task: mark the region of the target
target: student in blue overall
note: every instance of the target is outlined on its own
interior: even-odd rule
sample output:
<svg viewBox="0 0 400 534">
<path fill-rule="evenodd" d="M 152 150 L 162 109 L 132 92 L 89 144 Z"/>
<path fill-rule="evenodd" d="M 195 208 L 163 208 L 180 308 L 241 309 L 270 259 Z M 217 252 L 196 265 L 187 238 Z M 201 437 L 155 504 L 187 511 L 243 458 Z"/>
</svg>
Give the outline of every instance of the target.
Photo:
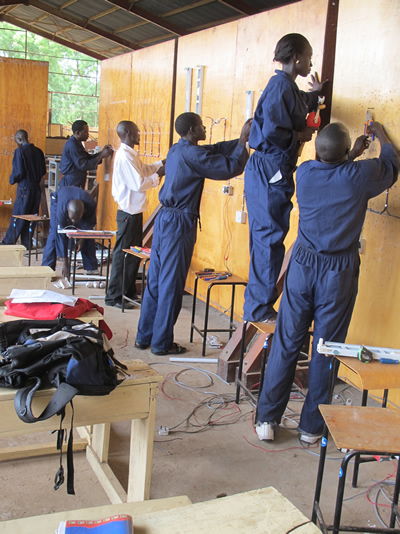
<svg viewBox="0 0 400 534">
<path fill-rule="evenodd" d="M 283 261 L 285 250 L 283 243 L 289 228 L 290 213 L 292 209 L 291 198 L 294 192 L 293 173 L 296 167 L 300 144 L 311 140 L 314 129 L 306 127 L 306 117 L 309 112 L 316 109 L 318 104 L 318 92 L 322 90 L 323 84 L 319 82 L 317 74 L 311 77 L 311 93 L 300 91 L 295 81 L 298 76 L 305 77 L 309 75 L 312 65 L 311 59 L 313 51 L 306 38 L 298 34 L 288 34 L 280 39 L 276 46 L 274 60 L 282 64 L 282 70 L 275 70 L 276 74 L 269 81 L 258 102 L 250 132 L 249 146 L 255 150 L 247 165 L 245 173 L 245 192 L 249 221 L 249 237 L 250 255 L 249 280 L 245 291 L 244 320 L 276 324 L 276 312 L 273 307 L 278 297 L 276 284 Z"/>
<path fill-rule="evenodd" d="M 66 235 L 57 233 L 57 228 L 75 227 L 85 230 L 92 230 L 96 223 L 96 204 L 92 197 L 85 191 L 80 188 L 73 186 L 69 186 L 60 189 L 50 195 L 51 202 L 50 213 L 50 227 L 49 234 L 46 245 L 43 251 L 42 266 L 49 266 L 55 271 L 57 256 L 63 259 L 62 271 L 62 275 L 67 277 L 69 273 L 68 266 L 68 239 Z M 97 263 L 95 245 L 94 240 L 85 240 L 80 241 L 77 248 L 81 251 L 84 268 L 89 275 L 97 271 Z"/>
<path fill-rule="evenodd" d="M 88 124 L 82 120 L 77 120 L 72 125 L 72 130 L 73 134 L 66 142 L 64 146 L 60 163 L 60 170 L 63 175 L 59 187 L 71 186 L 72 185 L 84 189 L 86 183 L 87 171 L 96 169 L 98 165 L 104 158 L 113 155 L 113 150 L 111 145 L 107 145 L 99 152 L 95 154 L 89 154 L 84 148 L 82 144 L 89 138 L 89 131 Z"/>
<path fill-rule="evenodd" d="M 13 208 L 11 222 L 4 238 L 1 244 L 15 244 L 19 236 L 21 236 L 21 244 L 28 249 L 31 237 L 29 230 L 29 222 L 20 219 L 16 219 L 14 229 L 14 215 L 38 214 L 41 196 L 40 183 L 42 178 L 46 173 L 46 167 L 44 155 L 42 150 L 29 143 L 28 134 L 25 130 L 18 130 L 15 134 L 14 139 L 18 146 L 14 153 L 12 164 L 12 172 L 9 179 L 11 185 L 17 184 L 17 193 Z"/>
<path fill-rule="evenodd" d="M 165 170 L 165 181 L 159 193 L 159 199 L 162 207 L 155 221 L 147 285 L 144 296 L 135 344 L 135 348 L 144 349 L 151 345 L 153 355 L 182 354 L 187 349 L 174 342 L 173 330 L 181 308 L 184 288 L 196 240 L 200 203 L 205 177 L 215 180 L 226 180 L 240 175 L 243 171 L 248 158 L 246 147 L 251 121 L 247 121 L 243 127 L 239 139 L 201 146 L 197 142 L 206 140 L 206 130 L 199 115 L 187 111 L 176 118 L 175 128 L 181 138 L 168 152 Z"/>
<path fill-rule="evenodd" d="M 349 133 L 346 127 L 339 123 L 333 123 L 325 127 L 316 138 L 316 150 L 319 161 L 307 161 L 298 168 L 296 176 L 296 189 L 299 208 L 299 226 L 298 233 L 285 278 L 285 285 L 265 375 L 265 379 L 258 404 L 259 421 L 256 430 L 260 440 L 273 440 L 289 399 L 298 357 L 310 326 L 314 320 L 312 353 L 309 368 L 309 388 L 302 410 L 298 430 L 302 442 L 315 443 L 321 436 L 324 421 L 317 406 L 327 402 L 330 358 L 317 352 L 317 345 L 320 338 L 339 343 L 345 341 L 357 294 L 360 263 L 358 245 L 369 199 L 377 196 L 396 182 L 399 168 L 397 152 L 379 123 L 375 122 L 370 125 L 367 133 L 375 134 L 382 146 L 379 158 L 354 161 L 370 143 L 365 135 L 358 138 L 352 150 Z"/>
</svg>

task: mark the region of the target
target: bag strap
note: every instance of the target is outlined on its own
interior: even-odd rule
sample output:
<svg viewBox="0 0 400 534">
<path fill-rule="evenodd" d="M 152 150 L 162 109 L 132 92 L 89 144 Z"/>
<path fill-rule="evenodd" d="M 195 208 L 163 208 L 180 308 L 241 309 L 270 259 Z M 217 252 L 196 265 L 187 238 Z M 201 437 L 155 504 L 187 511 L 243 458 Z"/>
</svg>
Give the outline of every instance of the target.
<svg viewBox="0 0 400 534">
<path fill-rule="evenodd" d="M 32 412 L 32 401 L 35 393 L 41 385 L 41 379 L 36 377 L 36 383 L 32 385 L 19 389 L 16 393 L 14 400 L 14 404 L 17 415 L 21 420 L 27 423 L 31 423 L 45 420 L 62 411 L 65 407 L 79 391 L 78 389 L 64 382 L 60 384 L 50 401 L 41 414 L 37 417 L 34 416 Z"/>
</svg>

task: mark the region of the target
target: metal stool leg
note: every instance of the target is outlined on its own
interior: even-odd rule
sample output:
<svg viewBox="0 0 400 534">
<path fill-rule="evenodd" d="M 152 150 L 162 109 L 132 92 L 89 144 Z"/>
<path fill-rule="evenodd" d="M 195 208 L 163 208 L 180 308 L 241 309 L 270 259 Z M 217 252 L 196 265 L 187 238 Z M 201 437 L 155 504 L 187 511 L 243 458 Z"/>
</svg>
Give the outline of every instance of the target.
<svg viewBox="0 0 400 534">
<path fill-rule="evenodd" d="M 106 279 L 105 290 L 105 294 L 107 294 L 109 279 L 110 261 L 111 242 L 111 239 L 109 239 L 108 242 L 107 256 L 106 273 Z"/>
<path fill-rule="evenodd" d="M 126 278 L 126 264 L 128 253 L 125 253 L 124 258 L 123 265 L 122 284 L 122 291 L 121 308 L 123 314 L 124 312 L 125 292 Z"/>
<path fill-rule="evenodd" d="M 241 346 L 239 363 L 237 380 L 236 393 L 235 403 L 237 404 L 239 403 L 240 395 L 241 383 L 241 379 L 243 368 L 244 357 L 245 347 L 245 339 L 246 335 L 247 321 L 243 321 L 242 333 Z"/>
<path fill-rule="evenodd" d="M 208 318 L 209 313 L 210 297 L 210 293 L 211 289 L 213 286 L 213 284 L 209 284 L 209 286 L 207 290 L 206 305 L 205 314 L 204 326 L 203 335 L 203 339 L 202 356 L 204 357 L 205 355 L 207 338 Z"/>
<path fill-rule="evenodd" d="M 229 339 L 232 337 L 233 325 L 234 305 L 235 295 L 235 286 L 236 285 L 232 284 L 231 304 L 230 322 L 229 327 L 230 328 L 229 333 Z"/>
<path fill-rule="evenodd" d="M 260 373 L 259 392 L 258 397 L 258 399 L 260 395 L 262 390 L 265 374 L 265 370 L 267 359 L 270 349 L 270 341 L 272 340 L 273 334 L 269 334 L 265 339 L 263 348 L 261 364 Z M 258 419 L 258 404 L 257 402 L 255 417 L 255 423 L 257 423 Z"/>
<path fill-rule="evenodd" d="M 193 300 L 192 307 L 191 329 L 190 332 L 190 341 L 192 344 L 193 340 L 194 325 L 195 317 L 196 304 L 197 294 L 198 278 L 196 275 L 194 286 Z"/>
<path fill-rule="evenodd" d="M 321 442 L 320 457 L 317 477 L 315 493 L 314 498 L 313 509 L 311 521 L 316 524 L 317 516 L 320 522 L 322 521 L 322 517 L 319 506 L 322 484 L 325 464 L 327 448 L 328 438 L 328 429 L 326 424 L 324 424 L 323 435 Z"/>
<path fill-rule="evenodd" d="M 32 241 L 32 220 L 29 225 L 28 240 L 29 238 L 28 247 L 28 264 L 30 267 L 31 263 L 31 259 Z"/>
</svg>

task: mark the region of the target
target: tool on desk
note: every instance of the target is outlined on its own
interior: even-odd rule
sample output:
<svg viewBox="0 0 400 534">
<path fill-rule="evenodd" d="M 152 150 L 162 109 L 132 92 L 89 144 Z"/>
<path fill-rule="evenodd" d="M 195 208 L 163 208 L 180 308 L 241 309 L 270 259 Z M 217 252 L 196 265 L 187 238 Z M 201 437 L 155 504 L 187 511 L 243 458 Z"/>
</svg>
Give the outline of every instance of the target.
<svg viewBox="0 0 400 534">
<path fill-rule="evenodd" d="M 400 362 L 400 350 L 398 349 L 378 347 L 368 346 L 368 347 L 343 343 L 330 342 L 326 342 L 320 337 L 317 347 L 317 351 L 321 354 L 325 354 L 327 356 L 333 355 L 338 356 L 346 356 L 358 358 L 362 361 L 359 355 L 361 350 L 363 358 L 368 358 L 368 353 L 372 354 L 372 359 L 379 361 L 382 359 L 387 359 L 396 362 Z"/>
<path fill-rule="evenodd" d="M 370 124 L 373 123 L 372 113 L 370 109 L 367 109 L 366 116 L 366 120 L 364 126 L 364 135 L 368 135 L 367 133 L 367 129 Z M 371 138 L 373 142 L 375 139 L 375 135 L 373 134 L 371 134 Z"/>
<path fill-rule="evenodd" d="M 228 279 L 227 278 L 233 275 L 230 273 L 224 272 L 226 273 L 215 273 L 214 276 L 204 277 L 201 278 L 205 281 L 220 280 Z"/>
<path fill-rule="evenodd" d="M 368 363 L 372 361 L 373 359 L 373 354 L 370 350 L 363 346 L 360 346 L 358 353 L 358 358 L 361 362 L 366 363 Z"/>
<path fill-rule="evenodd" d="M 387 358 L 380 358 L 380 363 L 387 364 L 398 364 L 399 362 L 399 360 L 394 360 Z"/>
</svg>

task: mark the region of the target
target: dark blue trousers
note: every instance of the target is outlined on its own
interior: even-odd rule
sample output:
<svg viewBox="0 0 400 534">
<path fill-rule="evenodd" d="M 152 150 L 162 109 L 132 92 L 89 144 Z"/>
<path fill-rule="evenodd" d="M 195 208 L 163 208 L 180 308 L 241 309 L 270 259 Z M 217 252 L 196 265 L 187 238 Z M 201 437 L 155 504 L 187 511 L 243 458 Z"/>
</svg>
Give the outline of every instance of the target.
<svg viewBox="0 0 400 534">
<path fill-rule="evenodd" d="M 50 195 L 51 204 L 50 209 L 51 213 L 49 233 L 46 244 L 43 251 L 42 266 L 48 266 L 55 270 L 57 258 L 57 240 L 67 240 L 68 238 L 63 234 L 58 234 L 57 231 L 58 224 L 57 219 L 57 202 L 56 198 Z M 98 267 L 96 253 L 95 241 L 85 239 L 81 248 L 81 251 L 83 266 L 85 270 L 96 270 Z M 78 225 L 81 229 L 90 230 L 90 228 L 81 220 Z M 63 245 L 60 249 L 64 250 Z M 65 255 L 67 250 L 65 249 Z"/>
<path fill-rule="evenodd" d="M 123 269 L 125 254 L 122 249 L 128 249 L 132 246 L 142 246 L 143 217 L 142 213 L 132 215 L 118 209 L 116 218 L 117 222 L 117 232 L 115 245 L 113 250 L 111 274 L 106 297 L 105 302 L 109 304 L 114 304 L 122 301 L 122 283 Z M 136 287 L 136 282 L 138 271 L 140 264 L 140 259 L 129 254 L 126 260 L 125 287 L 126 296 L 132 299 L 137 298 Z"/>
<path fill-rule="evenodd" d="M 273 306 L 278 297 L 276 286 L 285 253 L 284 240 L 288 232 L 292 207 L 291 199 L 294 191 L 293 176 L 282 176 L 280 180 L 274 183 L 269 181 L 273 172 L 270 163 L 265 155 L 255 152 L 248 162 L 245 173 L 245 191 L 249 222 L 249 237 L 250 255 L 249 278 L 245 292 L 244 315 L 244 320 L 257 322 L 265 320 L 273 314 Z"/>
<path fill-rule="evenodd" d="M 286 275 L 284 291 L 279 309 L 277 324 L 266 369 L 265 379 L 258 403 L 258 416 L 260 422 L 280 422 L 290 396 L 291 387 L 294 379 L 297 360 L 309 329 L 314 319 L 312 352 L 309 370 L 309 389 L 302 409 L 299 427 L 304 433 L 319 434 L 323 428 L 323 419 L 317 406 L 327 402 L 330 367 L 330 358 L 316 352 L 320 337 L 325 341 L 344 342 L 350 322 L 358 290 L 359 258 L 357 250 L 346 253 L 329 255 L 315 253 L 296 241 Z"/>
<path fill-rule="evenodd" d="M 41 192 L 39 186 L 27 187 L 26 185 L 18 184 L 17 195 L 13 208 L 12 215 L 18 215 L 37 214 L 39 209 Z M 15 244 L 19 236 L 21 236 L 21 244 L 28 249 L 29 247 L 29 242 L 31 238 L 29 230 L 29 222 L 16 218 L 14 226 L 14 217 L 12 216 L 9 227 L 3 240 L 4 244 Z M 35 224 L 32 224 L 32 231 L 34 230 Z"/>
<path fill-rule="evenodd" d="M 195 215 L 174 209 L 162 207 L 155 221 L 150 264 L 146 289 L 144 295 L 138 327 L 136 341 L 144 345 L 151 345 L 154 350 L 168 350 L 174 341 L 173 330 L 182 306 L 183 293 L 197 235 L 197 219 Z"/>
</svg>

